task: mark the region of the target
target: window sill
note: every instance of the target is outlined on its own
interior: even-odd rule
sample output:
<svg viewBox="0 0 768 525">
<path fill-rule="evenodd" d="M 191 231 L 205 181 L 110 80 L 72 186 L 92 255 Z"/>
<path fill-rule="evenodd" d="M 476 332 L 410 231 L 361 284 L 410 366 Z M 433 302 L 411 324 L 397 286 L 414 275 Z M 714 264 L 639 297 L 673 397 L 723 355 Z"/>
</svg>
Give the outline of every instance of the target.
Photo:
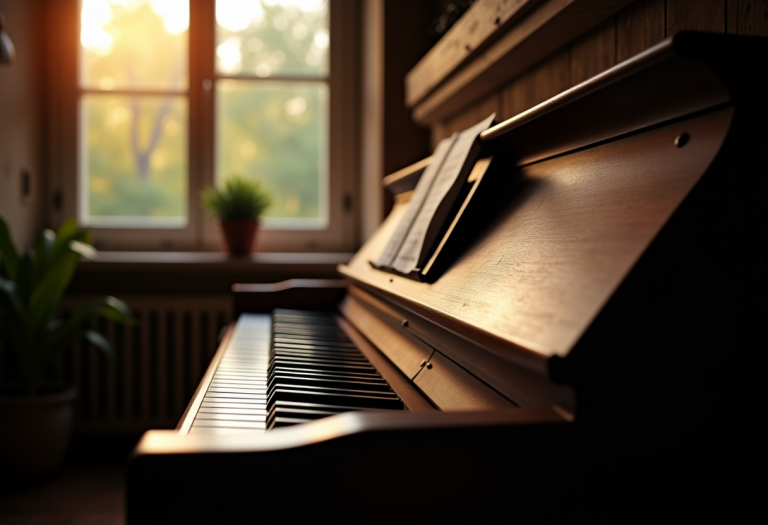
<svg viewBox="0 0 768 525">
<path fill-rule="evenodd" d="M 219 252 L 115 252 L 103 251 L 95 261 L 82 260 L 68 292 L 78 294 L 195 294 L 228 294 L 233 283 L 271 283 L 293 278 L 338 278 L 337 266 L 348 262 L 354 254 L 348 253 L 259 253 L 248 256 L 233 257 Z"/>
</svg>

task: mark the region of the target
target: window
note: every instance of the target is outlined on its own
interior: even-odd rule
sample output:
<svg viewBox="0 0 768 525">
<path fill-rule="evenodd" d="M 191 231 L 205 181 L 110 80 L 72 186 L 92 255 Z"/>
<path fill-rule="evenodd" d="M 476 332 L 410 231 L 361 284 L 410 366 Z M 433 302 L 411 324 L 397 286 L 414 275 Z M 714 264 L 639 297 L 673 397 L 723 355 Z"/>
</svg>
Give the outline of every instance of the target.
<svg viewBox="0 0 768 525">
<path fill-rule="evenodd" d="M 351 206 L 355 179 L 356 80 L 356 3 L 333 0 L 199 0 L 81 0 L 77 90 L 77 176 L 70 187 L 77 187 L 76 199 L 66 199 L 64 208 L 92 230 L 97 245 L 104 249 L 215 249 L 220 241 L 199 203 L 201 189 L 234 173 L 260 179 L 273 193 L 274 202 L 263 222 L 259 249 L 267 251 L 348 250 L 354 248 L 357 222 Z"/>
</svg>

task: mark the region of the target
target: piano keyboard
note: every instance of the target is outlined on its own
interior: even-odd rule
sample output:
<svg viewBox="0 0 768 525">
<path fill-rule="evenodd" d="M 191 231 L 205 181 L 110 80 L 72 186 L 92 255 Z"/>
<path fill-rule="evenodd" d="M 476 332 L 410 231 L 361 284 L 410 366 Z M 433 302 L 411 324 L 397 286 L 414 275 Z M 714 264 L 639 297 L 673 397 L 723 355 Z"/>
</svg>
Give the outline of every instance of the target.
<svg viewBox="0 0 768 525">
<path fill-rule="evenodd" d="M 275 310 L 272 315 L 245 314 L 240 317 L 190 428 L 190 433 L 260 433 L 272 428 L 301 423 L 351 410 L 404 410 L 404 405 L 387 383 L 338 326 L 332 314 L 286 310 Z"/>
</svg>

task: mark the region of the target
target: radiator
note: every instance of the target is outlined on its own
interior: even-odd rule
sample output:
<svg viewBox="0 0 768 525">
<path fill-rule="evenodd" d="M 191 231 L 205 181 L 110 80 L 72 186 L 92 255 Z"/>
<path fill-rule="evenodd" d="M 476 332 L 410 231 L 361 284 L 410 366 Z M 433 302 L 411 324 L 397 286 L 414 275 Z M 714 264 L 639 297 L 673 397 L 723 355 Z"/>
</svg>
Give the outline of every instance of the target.
<svg viewBox="0 0 768 525">
<path fill-rule="evenodd" d="M 108 338 L 116 349 L 116 359 L 110 360 L 83 340 L 54 363 L 51 372 L 53 378 L 74 383 L 79 391 L 76 415 L 75 431 L 79 433 L 137 433 L 152 428 L 175 428 L 217 348 L 220 332 L 232 319 L 231 295 L 195 296 L 120 296 L 128 304 L 138 321 L 137 326 L 124 326 L 102 319 L 95 319 L 90 325 Z M 76 308 L 89 302 L 89 297 L 67 297 L 61 310 L 65 316 Z"/>
</svg>

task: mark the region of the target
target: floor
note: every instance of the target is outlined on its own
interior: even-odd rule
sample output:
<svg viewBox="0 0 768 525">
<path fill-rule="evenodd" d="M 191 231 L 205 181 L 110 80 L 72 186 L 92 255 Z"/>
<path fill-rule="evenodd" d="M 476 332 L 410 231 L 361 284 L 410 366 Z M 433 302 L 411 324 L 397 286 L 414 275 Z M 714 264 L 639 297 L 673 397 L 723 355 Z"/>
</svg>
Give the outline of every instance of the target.
<svg viewBox="0 0 768 525">
<path fill-rule="evenodd" d="M 45 481 L 27 482 L 11 481 L 5 475 L 0 483 L 0 524 L 7 525 L 119 525 L 125 524 L 124 475 L 126 460 L 138 437 L 127 436 L 109 438 L 75 437 L 62 470 L 54 477 Z"/>
</svg>

